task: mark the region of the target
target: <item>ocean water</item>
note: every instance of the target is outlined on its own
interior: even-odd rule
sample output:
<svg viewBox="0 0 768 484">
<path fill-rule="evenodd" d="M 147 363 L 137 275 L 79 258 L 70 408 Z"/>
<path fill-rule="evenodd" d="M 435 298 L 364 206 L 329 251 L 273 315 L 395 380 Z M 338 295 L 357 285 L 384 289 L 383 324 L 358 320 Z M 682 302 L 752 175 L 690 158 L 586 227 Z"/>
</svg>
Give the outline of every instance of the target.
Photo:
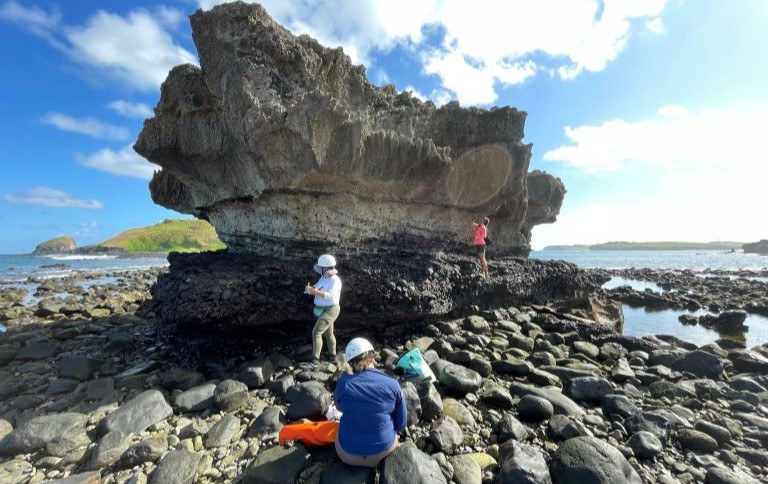
<svg viewBox="0 0 768 484">
<path fill-rule="evenodd" d="M 604 268 L 608 269 L 619 268 L 684 269 L 691 269 L 704 271 L 708 269 L 718 270 L 727 269 L 749 269 L 753 270 L 768 269 L 768 256 L 762 256 L 755 254 L 745 254 L 741 252 L 707 251 L 696 251 L 532 251 L 529 257 L 545 260 L 564 260 L 585 268 Z M 492 260 L 492 251 L 490 256 Z"/>
<path fill-rule="evenodd" d="M 96 273 L 130 269 L 142 269 L 168 265 L 167 258 L 161 257 L 119 258 L 114 256 L 100 255 L 47 255 L 43 256 L 31 255 L 0 255 L 0 284 L 20 283 L 30 277 L 41 278 L 63 277 L 75 272 Z M 68 267 L 46 267 L 54 264 L 66 264 Z"/>
</svg>

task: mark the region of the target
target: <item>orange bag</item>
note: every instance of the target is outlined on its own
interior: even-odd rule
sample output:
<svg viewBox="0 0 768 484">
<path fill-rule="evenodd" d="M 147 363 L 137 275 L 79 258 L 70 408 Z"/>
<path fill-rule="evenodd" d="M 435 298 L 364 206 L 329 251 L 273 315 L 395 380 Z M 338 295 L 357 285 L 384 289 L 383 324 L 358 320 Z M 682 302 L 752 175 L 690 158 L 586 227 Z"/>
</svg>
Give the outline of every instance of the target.
<svg viewBox="0 0 768 484">
<path fill-rule="evenodd" d="M 316 422 L 284 425 L 279 432 L 278 437 L 280 445 L 286 441 L 300 441 L 309 446 L 320 446 L 332 444 L 335 442 L 338 432 L 339 422 L 333 421 L 322 421 Z"/>
</svg>

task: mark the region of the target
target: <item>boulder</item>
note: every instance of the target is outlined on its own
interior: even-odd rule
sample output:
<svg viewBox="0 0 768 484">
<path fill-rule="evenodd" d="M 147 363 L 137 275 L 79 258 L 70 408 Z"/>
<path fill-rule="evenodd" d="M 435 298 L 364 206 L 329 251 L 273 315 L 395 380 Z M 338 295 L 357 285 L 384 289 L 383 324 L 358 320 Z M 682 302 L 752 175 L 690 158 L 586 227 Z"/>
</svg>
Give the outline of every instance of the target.
<svg viewBox="0 0 768 484">
<path fill-rule="evenodd" d="M 102 437 L 97 446 L 92 450 L 90 458 L 87 465 L 87 470 L 98 470 L 112 465 L 117 462 L 129 446 L 130 442 L 125 434 L 117 431 L 113 431 L 108 433 Z"/>
<path fill-rule="evenodd" d="M 244 363 L 241 367 L 237 378 L 244 383 L 250 388 L 259 388 L 264 386 L 272 377 L 274 371 L 272 363 L 268 357 L 258 361 Z"/>
<path fill-rule="evenodd" d="M 542 452 L 538 449 L 527 444 L 511 440 L 502 445 L 499 450 L 501 465 L 501 469 L 499 473 L 498 480 L 499 484 L 546 484 L 552 482 L 550 474 L 549 468 Z"/>
<path fill-rule="evenodd" d="M 68 356 L 61 359 L 57 364 L 57 372 L 59 377 L 64 378 L 72 378 L 80 380 L 86 380 L 91 378 L 95 372 L 99 370 L 104 365 L 105 361 L 84 356 Z"/>
<path fill-rule="evenodd" d="M 426 420 L 431 420 L 441 415 L 443 411 L 443 403 L 442 398 L 435 387 L 431 382 L 426 381 L 419 384 L 417 388 L 420 399 L 421 413 L 422 418 Z"/>
<path fill-rule="evenodd" d="M 464 437 L 463 432 L 458 424 L 451 417 L 443 417 L 434 423 L 430 431 L 430 439 L 438 450 L 447 454 L 451 454 L 462 444 Z"/>
<path fill-rule="evenodd" d="M 676 371 L 691 373 L 701 378 L 718 379 L 723 371 L 723 361 L 719 358 L 709 353 L 699 350 L 695 350 L 687 353 L 673 362 L 670 368 Z"/>
<path fill-rule="evenodd" d="M 102 433 L 116 431 L 125 434 L 138 433 L 143 431 L 153 424 L 166 420 L 173 414 L 173 409 L 166 401 L 162 393 L 157 390 L 147 390 L 129 401 L 123 404 L 116 410 L 104 417 L 99 424 L 99 428 Z"/>
<path fill-rule="evenodd" d="M 514 439 L 520 441 L 528 440 L 529 434 L 528 429 L 511 414 L 505 412 L 497 425 L 496 429 L 498 436 L 498 442 L 503 443 L 510 439 Z"/>
<path fill-rule="evenodd" d="M 462 395 L 468 393 L 476 391 L 480 386 L 483 378 L 476 372 L 460 365 L 450 363 L 438 367 L 439 371 L 436 376 L 440 384 L 449 392 Z"/>
<path fill-rule="evenodd" d="M 641 459 L 647 459 L 655 457 L 663 451 L 662 443 L 653 433 L 646 431 L 640 431 L 631 435 L 626 444 L 633 452 L 635 456 Z"/>
<path fill-rule="evenodd" d="M 237 435 L 240 429 L 240 420 L 237 416 L 229 414 L 225 416 L 210 428 L 204 437 L 204 446 L 209 449 L 228 446 Z"/>
<path fill-rule="evenodd" d="M 153 475 L 149 484 L 192 484 L 195 480 L 198 465 L 202 456 L 199 454 L 185 450 L 173 450 L 164 455 Z"/>
<path fill-rule="evenodd" d="M 551 403 L 553 407 L 554 413 L 577 417 L 582 416 L 586 413 L 581 407 L 572 400 L 555 389 L 543 388 L 539 388 L 515 382 L 513 382 L 509 389 L 511 394 L 516 396 L 523 397 L 527 395 L 531 395 L 543 398 Z"/>
<path fill-rule="evenodd" d="M 552 479 L 555 484 L 580 484 L 584 483 L 601 484 L 613 484 L 617 483 L 634 484 L 641 484 L 642 480 L 619 450 L 607 443 L 594 437 L 576 437 L 561 444 L 552 456 Z"/>
<path fill-rule="evenodd" d="M 613 387 L 607 379 L 598 377 L 585 376 L 583 377 L 578 377 L 566 380 L 563 391 L 564 394 L 577 401 L 600 402 L 604 396 L 614 393 Z"/>
<path fill-rule="evenodd" d="M 460 402 L 451 398 L 447 398 L 443 400 L 443 415 L 451 418 L 460 425 L 471 429 L 476 426 L 476 422 L 471 412 Z"/>
<path fill-rule="evenodd" d="M 407 442 L 398 446 L 392 454 L 385 458 L 381 467 L 380 484 L 448 484 L 437 462 L 421 451 L 411 442 Z"/>
<path fill-rule="evenodd" d="M 458 455 L 450 458 L 449 462 L 454 471 L 453 476 L 453 481 L 457 484 L 482 484 L 482 470 L 479 464 L 468 455 Z"/>
<path fill-rule="evenodd" d="M 655 436 L 663 443 L 667 442 L 672 428 L 670 421 L 663 416 L 647 412 L 639 412 L 624 419 L 623 425 L 629 434 L 639 433 L 645 431 L 652 433 Z"/>
<path fill-rule="evenodd" d="M 118 462 L 119 468 L 129 468 L 143 464 L 146 462 L 155 462 L 161 458 L 168 448 L 168 444 L 165 438 L 151 438 L 143 440 L 132 445 L 122 454 Z"/>
<path fill-rule="evenodd" d="M 225 412 L 231 412 L 236 410 L 245 405 L 249 398 L 248 388 L 244 383 L 234 380 L 224 380 L 217 385 L 214 391 L 214 400 L 219 409 Z"/>
<path fill-rule="evenodd" d="M 285 447 L 279 446 L 266 449 L 259 452 L 241 477 L 240 482 L 251 484 L 279 484 L 295 482 L 299 474 L 308 463 L 310 455 L 301 443 L 291 447 Z"/>
<path fill-rule="evenodd" d="M 23 423 L 4 437 L 0 443 L 0 456 L 12 456 L 17 454 L 30 453 L 45 448 L 48 454 L 60 456 L 78 447 L 86 445 L 91 442 L 87 437 L 85 427 L 88 417 L 78 413 L 63 413 L 43 416 L 34 418 Z"/>
<path fill-rule="evenodd" d="M 252 437 L 261 438 L 268 435 L 277 434 L 282 426 L 287 423 L 286 417 L 281 407 L 276 406 L 272 406 L 265 409 L 254 421 L 248 431 L 248 437 Z"/>
<path fill-rule="evenodd" d="M 623 395 L 611 394 L 613 395 L 606 395 L 601 401 L 601 405 L 604 415 L 608 416 L 613 415 L 618 415 L 623 418 L 630 417 L 640 412 L 640 411 L 637 407 L 630 399 Z"/>
<path fill-rule="evenodd" d="M 533 395 L 526 395 L 518 402 L 517 409 L 520 419 L 526 422 L 538 422 L 549 419 L 553 415 L 554 411 L 553 405 L 546 399 Z"/>
<path fill-rule="evenodd" d="M 174 400 L 175 406 L 179 409 L 185 412 L 200 412 L 205 410 L 214 408 L 216 404 L 214 398 L 214 392 L 217 386 L 212 383 L 207 383 L 187 390 L 177 395 Z"/>
<path fill-rule="evenodd" d="M 331 404 L 332 398 L 331 394 L 325 388 L 323 384 L 315 381 L 310 381 L 297 384 L 286 393 L 286 399 L 289 403 L 286 415 L 289 420 L 298 420 L 304 418 L 315 420 L 324 418 L 326 412 Z"/>
<path fill-rule="evenodd" d="M 692 429 L 684 428 L 678 430 L 676 437 L 681 446 L 686 449 L 704 453 L 711 453 L 716 451 L 719 447 L 717 441 L 706 433 Z"/>
</svg>

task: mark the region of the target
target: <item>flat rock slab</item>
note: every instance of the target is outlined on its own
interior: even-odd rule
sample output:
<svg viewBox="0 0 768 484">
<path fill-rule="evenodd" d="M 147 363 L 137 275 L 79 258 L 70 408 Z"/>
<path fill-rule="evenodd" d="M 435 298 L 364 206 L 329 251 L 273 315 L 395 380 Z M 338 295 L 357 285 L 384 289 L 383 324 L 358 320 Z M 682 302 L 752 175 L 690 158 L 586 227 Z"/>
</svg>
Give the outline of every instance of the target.
<svg viewBox="0 0 768 484">
<path fill-rule="evenodd" d="M 293 483 L 298 475 L 309 461 L 309 454 L 303 445 L 299 444 L 291 448 L 275 447 L 261 451 L 250 465 L 241 479 L 241 483 L 258 484 L 274 484 Z"/>
<path fill-rule="evenodd" d="M 49 358 L 56 354 L 58 348 L 58 344 L 46 342 L 38 342 L 36 343 L 31 343 L 20 350 L 15 356 L 15 360 L 41 360 Z"/>
<path fill-rule="evenodd" d="M 200 454 L 184 450 L 175 450 L 167 453 L 163 458 L 152 476 L 150 484 L 192 484 L 195 479 L 197 468 L 201 458 Z"/>
<path fill-rule="evenodd" d="M 521 397 L 528 395 L 538 396 L 548 401 L 552 404 L 555 414 L 560 414 L 569 416 L 578 417 L 585 415 L 585 411 L 575 402 L 561 393 L 555 390 L 544 388 L 539 388 L 513 382 L 509 389 L 511 394 Z"/>
<path fill-rule="evenodd" d="M 446 484 L 447 482 L 437 462 L 420 450 L 410 441 L 401 445 L 383 461 L 379 484 Z"/>
<path fill-rule="evenodd" d="M 71 450 L 69 444 L 74 436 L 76 441 L 78 436 L 86 439 L 85 434 L 85 426 L 88 416 L 77 413 L 64 413 L 39 417 L 29 420 L 8 434 L 0 443 L 0 455 L 7 456 L 33 452 L 44 447 L 50 451 L 63 450 Z M 86 445 L 90 441 L 84 440 L 81 445 Z M 78 442 L 74 442 L 75 447 L 79 446 Z"/>
<path fill-rule="evenodd" d="M 116 410 L 108 415 L 100 422 L 99 427 L 102 432 L 118 431 L 126 434 L 142 432 L 152 425 L 167 419 L 173 414 L 173 410 L 159 390 L 148 390 L 122 405 Z"/>
<path fill-rule="evenodd" d="M 552 477 L 554 482 L 558 484 L 614 484 L 618 483 L 627 484 L 642 484 L 642 480 L 619 450 L 607 443 L 594 437 L 577 437 L 567 441 L 561 445 L 554 454 L 552 460 Z"/>
</svg>

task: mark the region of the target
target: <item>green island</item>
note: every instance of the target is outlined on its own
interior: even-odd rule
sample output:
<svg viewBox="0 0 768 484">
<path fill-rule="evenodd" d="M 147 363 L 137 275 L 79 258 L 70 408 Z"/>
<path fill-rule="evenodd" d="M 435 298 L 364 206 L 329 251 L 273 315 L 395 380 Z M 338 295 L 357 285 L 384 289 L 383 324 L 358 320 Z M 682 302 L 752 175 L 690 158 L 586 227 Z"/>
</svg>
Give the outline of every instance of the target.
<svg viewBox="0 0 768 484">
<path fill-rule="evenodd" d="M 567 245 L 554 245 L 544 247 L 543 251 L 606 251 L 629 250 L 657 250 L 661 251 L 672 250 L 738 250 L 742 248 L 743 242 L 708 242 L 704 243 L 696 242 L 672 242 L 668 241 L 656 242 L 632 242 L 619 241 L 588 245 L 583 244 Z"/>
<path fill-rule="evenodd" d="M 101 243 L 81 247 L 77 247 L 74 239 L 69 236 L 62 236 L 39 244 L 33 253 L 40 255 L 56 253 L 94 254 L 153 253 L 213 251 L 223 249 L 227 246 L 220 240 L 213 226 L 206 221 L 194 219 L 185 220 L 179 219 L 168 219 L 154 225 L 127 230 Z"/>
<path fill-rule="evenodd" d="M 212 225 L 205 221 L 194 219 L 189 220 L 167 219 L 160 223 L 151 226 L 129 229 L 99 244 L 101 247 L 122 249 L 128 252 L 192 252 L 220 250 L 226 247 L 219 239 Z"/>
</svg>

